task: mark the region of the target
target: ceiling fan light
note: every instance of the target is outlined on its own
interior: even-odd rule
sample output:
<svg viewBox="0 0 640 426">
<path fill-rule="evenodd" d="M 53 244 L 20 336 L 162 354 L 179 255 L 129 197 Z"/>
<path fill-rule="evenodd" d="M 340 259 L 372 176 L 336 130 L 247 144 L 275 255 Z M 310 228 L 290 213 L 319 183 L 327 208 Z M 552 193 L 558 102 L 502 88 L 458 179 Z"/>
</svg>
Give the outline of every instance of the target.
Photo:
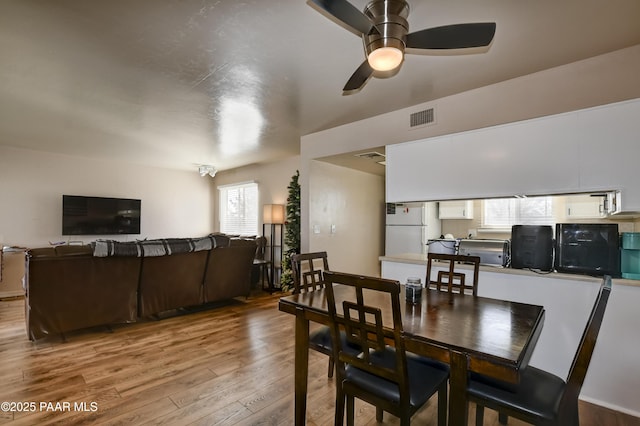
<svg viewBox="0 0 640 426">
<path fill-rule="evenodd" d="M 375 71 L 389 71 L 398 67 L 403 62 L 403 52 L 399 49 L 395 47 L 381 47 L 374 50 L 368 55 L 368 63 Z"/>
</svg>

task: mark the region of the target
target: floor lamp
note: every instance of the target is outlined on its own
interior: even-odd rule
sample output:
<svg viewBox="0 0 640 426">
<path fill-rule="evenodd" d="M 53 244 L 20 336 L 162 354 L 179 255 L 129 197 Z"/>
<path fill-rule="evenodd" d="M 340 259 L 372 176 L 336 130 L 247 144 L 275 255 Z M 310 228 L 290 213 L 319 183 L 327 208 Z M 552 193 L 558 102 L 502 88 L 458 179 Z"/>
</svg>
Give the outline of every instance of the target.
<svg viewBox="0 0 640 426">
<path fill-rule="evenodd" d="M 267 239 L 268 242 L 266 250 L 269 254 L 270 266 L 270 275 L 269 292 L 281 287 L 276 285 L 276 271 L 281 269 L 283 238 L 284 210 L 284 205 L 280 204 L 266 204 L 263 208 L 263 234 Z M 269 234 L 267 237 L 267 227 L 269 227 Z"/>
</svg>

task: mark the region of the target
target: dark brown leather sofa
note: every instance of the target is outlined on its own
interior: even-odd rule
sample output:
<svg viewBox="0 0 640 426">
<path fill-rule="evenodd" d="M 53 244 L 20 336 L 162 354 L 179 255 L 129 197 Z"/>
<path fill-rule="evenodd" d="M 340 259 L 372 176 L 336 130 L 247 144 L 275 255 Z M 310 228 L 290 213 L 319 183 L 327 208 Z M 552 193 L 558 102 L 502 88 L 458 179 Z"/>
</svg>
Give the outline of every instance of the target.
<svg viewBox="0 0 640 426">
<path fill-rule="evenodd" d="M 139 317 L 145 317 L 178 308 L 197 305 L 203 303 L 203 279 L 210 251 L 201 251 L 190 253 L 185 253 L 168 256 L 142 258 L 142 272 L 140 276 L 139 297 Z"/>
<path fill-rule="evenodd" d="M 137 293 L 140 270 L 141 259 L 136 257 L 117 257 L 94 258 L 89 247 L 60 246 L 55 248 L 45 248 L 29 250 L 27 258 L 25 312 L 28 336 L 33 340 L 52 334 L 105 324 L 135 322 L 137 314 Z"/>
<path fill-rule="evenodd" d="M 212 249 L 152 257 L 120 256 L 95 257 L 91 246 L 66 246 L 32 249 L 27 251 L 26 296 L 25 302 L 27 333 L 31 341 L 47 336 L 100 325 L 135 322 L 139 318 L 146 317 L 166 311 L 249 295 L 252 265 L 256 249 L 256 240 L 214 236 Z"/>
<path fill-rule="evenodd" d="M 251 284 L 251 273 L 257 247 L 256 239 L 232 239 L 229 246 L 219 244 L 211 250 L 207 267 L 205 273 L 203 291 L 204 303 L 226 300 L 241 295 L 248 295 Z"/>
</svg>

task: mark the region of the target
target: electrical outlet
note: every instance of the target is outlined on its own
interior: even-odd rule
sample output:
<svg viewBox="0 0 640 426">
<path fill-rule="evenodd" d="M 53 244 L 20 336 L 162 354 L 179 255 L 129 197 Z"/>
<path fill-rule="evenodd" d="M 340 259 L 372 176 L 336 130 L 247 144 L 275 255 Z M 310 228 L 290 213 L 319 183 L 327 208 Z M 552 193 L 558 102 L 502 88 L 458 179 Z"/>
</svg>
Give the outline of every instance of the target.
<svg viewBox="0 0 640 426">
<path fill-rule="evenodd" d="M 331 234 L 335 234 L 336 232 L 336 225 L 334 224 L 332 224 L 330 228 L 330 232 Z"/>
<path fill-rule="evenodd" d="M 313 224 L 313 233 L 316 234 L 320 234 L 320 229 L 319 225 L 315 224 L 314 226 Z"/>
<path fill-rule="evenodd" d="M 476 238 L 477 236 L 477 229 L 473 228 L 474 229 L 468 229 L 467 237 L 468 236 L 470 238 Z"/>
</svg>

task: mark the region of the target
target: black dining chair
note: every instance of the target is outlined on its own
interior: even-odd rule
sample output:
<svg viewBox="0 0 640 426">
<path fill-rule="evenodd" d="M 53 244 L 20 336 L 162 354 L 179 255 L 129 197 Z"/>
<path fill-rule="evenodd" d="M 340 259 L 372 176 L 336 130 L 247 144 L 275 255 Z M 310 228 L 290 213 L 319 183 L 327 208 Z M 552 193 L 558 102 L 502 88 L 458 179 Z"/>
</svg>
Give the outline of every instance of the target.
<svg viewBox="0 0 640 426">
<path fill-rule="evenodd" d="M 324 287 L 323 272 L 329 270 L 327 252 L 319 252 L 295 254 L 291 258 L 294 286 L 294 294 L 318 290 Z M 333 376 L 335 361 L 331 332 L 328 326 L 322 326 L 310 333 L 309 340 L 309 348 L 318 352 L 325 354 L 329 357 L 328 374 L 329 379 Z M 353 345 L 347 345 L 347 347 L 353 354 L 360 354 L 360 348 Z M 346 338 L 342 332 L 342 340 Z"/>
<path fill-rule="evenodd" d="M 531 424 L 550 426 L 579 426 L 578 405 L 578 397 L 586 375 L 601 325 L 611 290 L 611 276 L 605 276 L 584 331 L 566 381 L 548 372 L 529 366 L 522 370 L 519 384 L 505 387 L 483 376 L 473 375 L 470 379 L 468 387 L 468 399 L 476 404 L 476 426 L 481 426 L 483 422 L 484 406 L 500 412 L 500 424 L 506 424 L 509 415 Z"/>
<path fill-rule="evenodd" d="M 448 370 L 434 367 L 431 361 L 405 352 L 400 300 L 401 285 L 396 281 L 334 272 L 325 272 L 324 276 L 331 330 L 336 350 L 336 402 L 335 425 L 343 425 L 345 402 L 347 413 L 347 425 L 352 426 L 354 422 L 354 399 L 358 398 L 376 406 L 376 420 L 381 423 L 384 410 L 400 418 L 400 425 L 409 425 L 412 415 L 420 408 L 437 392 L 438 396 L 438 426 L 445 426 L 447 414 L 447 392 Z M 339 336 L 340 330 L 345 330 L 347 341 L 357 344 L 362 350 L 361 354 L 355 355 L 345 350 L 342 340 Z M 384 313 L 379 306 L 390 306 L 391 317 Z M 342 285 L 338 299 L 334 285 Z M 370 299 L 375 293 L 375 299 Z"/>
<path fill-rule="evenodd" d="M 477 297 L 480 257 L 476 256 L 471 256 L 436 253 L 428 253 L 427 268 L 425 287 L 435 289 L 442 291 L 447 291 L 450 293 L 470 293 Z M 467 275 L 471 271 L 468 269 L 459 268 L 463 264 L 471 264 L 473 273 L 472 277 L 469 281 Z M 438 270 L 435 279 L 432 276 L 432 268 L 439 266 L 438 263 L 446 269 L 444 270 Z"/>
</svg>

